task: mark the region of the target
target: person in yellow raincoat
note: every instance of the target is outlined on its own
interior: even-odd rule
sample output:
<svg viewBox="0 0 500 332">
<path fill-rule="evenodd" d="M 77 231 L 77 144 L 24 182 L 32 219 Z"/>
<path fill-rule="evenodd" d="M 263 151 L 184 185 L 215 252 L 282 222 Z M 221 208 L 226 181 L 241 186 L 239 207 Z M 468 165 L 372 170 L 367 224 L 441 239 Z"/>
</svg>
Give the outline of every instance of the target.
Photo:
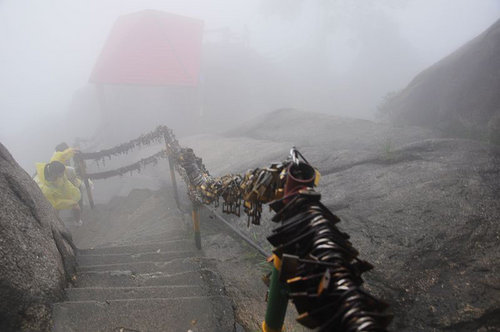
<svg viewBox="0 0 500 332">
<path fill-rule="evenodd" d="M 64 142 L 57 145 L 53 154 L 50 161 L 58 161 L 62 163 L 66 166 L 66 175 L 69 181 L 78 188 L 79 188 L 82 198 L 79 202 L 80 209 L 83 209 L 83 197 L 86 190 L 85 186 L 82 180 L 78 176 L 76 172 L 75 168 L 70 165 L 70 161 L 75 155 L 80 150 L 70 147 Z M 90 187 L 93 187 L 93 183 L 89 180 Z"/>
<path fill-rule="evenodd" d="M 57 145 L 50 161 L 58 161 L 64 164 L 67 164 L 70 159 L 74 156 L 77 150 L 68 146 L 67 143 L 64 142 Z"/>
<path fill-rule="evenodd" d="M 56 150 L 52 156 L 50 160 L 51 162 L 58 161 L 66 166 L 66 175 L 68 178 L 76 187 L 81 189 L 82 182 L 80 178 L 77 177 L 76 173 L 74 168 L 70 166 L 69 162 L 71 158 L 73 158 L 75 154 L 79 151 L 70 147 L 64 142 L 56 146 Z"/>
<path fill-rule="evenodd" d="M 81 194 L 79 189 L 69 181 L 66 175 L 66 166 L 62 163 L 58 161 L 53 161 L 49 163 L 36 163 L 37 177 L 37 182 L 44 195 L 56 210 L 62 210 L 71 209 L 75 218 L 76 225 L 81 225 L 81 210 L 79 204 L 81 198 Z"/>
</svg>

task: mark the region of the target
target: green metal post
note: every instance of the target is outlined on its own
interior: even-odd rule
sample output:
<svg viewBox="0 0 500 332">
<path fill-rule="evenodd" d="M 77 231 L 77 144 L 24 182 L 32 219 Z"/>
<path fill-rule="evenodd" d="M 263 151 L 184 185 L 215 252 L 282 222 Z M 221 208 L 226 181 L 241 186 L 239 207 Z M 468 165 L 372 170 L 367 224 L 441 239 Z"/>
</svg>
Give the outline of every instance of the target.
<svg viewBox="0 0 500 332">
<path fill-rule="evenodd" d="M 265 319 L 262 324 L 262 328 L 263 332 L 279 332 L 283 331 L 283 325 L 286 313 L 288 302 L 288 287 L 280 281 L 281 259 L 277 256 L 273 254 L 273 268 L 271 276 L 268 297 Z"/>
</svg>

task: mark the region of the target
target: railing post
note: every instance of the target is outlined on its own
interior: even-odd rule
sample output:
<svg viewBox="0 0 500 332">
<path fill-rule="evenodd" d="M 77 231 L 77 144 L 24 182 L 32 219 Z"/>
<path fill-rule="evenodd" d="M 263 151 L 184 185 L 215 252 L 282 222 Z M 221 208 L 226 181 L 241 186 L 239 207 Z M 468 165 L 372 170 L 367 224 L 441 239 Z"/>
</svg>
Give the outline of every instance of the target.
<svg viewBox="0 0 500 332">
<path fill-rule="evenodd" d="M 177 185 L 175 171 L 175 162 L 173 157 L 172 152 L 169 146 L 168 141 L 166 136 L 164 136 L 166 146 L 166 150 L 168 155 L 168 159 L 170 174 L 170 176 L 173 188 L 174 198 L 176 202 L 176 206 L 180 209 L 180 205 L 179 200 Z"/>
<path fill-rule="evenodd" d="M 262 324 L 262 328 L 264 332 L 277 332 L 282 331 L 288 303 L 288 287 L 284 282 L 280 281 L 280 274 L 282 267 L 282 261 L 277 255 L 273 254 L 273 268 L 270 282 L 265 320 Z M 302 162 L 292 162 L 287 169 L 287 175 L 284 187 L 284 198 L 302 188 L 313 186 L 315 178 L 317 174 L 313 167 L 306 163 Z M 287 201 L 285 198 L 284 202 L 286 205 Z M 295 151 L 294 147 L 291 152 Z"/>
<path fill-rule="evenodd" d="M 175 163 L 171 155 L 169 154 L 168 158 L 170 173 L 171 180 L 173 188 L 174 198 L 176 202 L 177 207 L 180 208 L 178 193 L 176 180 L 175 169 Z"/>
<path fill-rule="evenodd" d="M 283 325 L 286 313 L 288 302 L 288 288 L 280 279 L 281 264 L 282 264 L 281 260 L 277 255 L 273 254 L 273 265 L 268 294 L 266 314 L 265 319 L 262 324 L 262 328 L 263 332 L 279 332 L 283 331 Z"/>
<path fill-rule="evenodd" d="M 192 205 L 192 216 L 193 222 L 194 236 L 196 248 L 201 251 L 201 238 L 200 229 L 199 212 L 199 208 L 198 203 L 193 202 Z"/>
<path fill-rule="evenodd" d="M 95 207 L 92 193 L 91 188 L 88 177 L 86 173 L 86 166 L 85 161 L 81 158 L 75 156 L 75 158 L 73 158 L 77 160 L 80 172 L 80 174 L 84 182 L 90 206 L 92 210 Z"/>
</svg>

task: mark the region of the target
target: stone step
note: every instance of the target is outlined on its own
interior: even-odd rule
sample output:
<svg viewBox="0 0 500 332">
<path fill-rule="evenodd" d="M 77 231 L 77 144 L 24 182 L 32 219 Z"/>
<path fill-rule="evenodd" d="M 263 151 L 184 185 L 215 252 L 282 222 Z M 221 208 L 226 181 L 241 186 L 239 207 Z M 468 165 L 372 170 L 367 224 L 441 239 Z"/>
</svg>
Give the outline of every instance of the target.
<svg viewBox="0 0 500 332">
<path fill-rule="evenodd" d="M 77 272 L 81 273 L 88 272 L 120 271 L 132 271 L 132 273 L 143 273 L 162 272 L 173 273 L 184 272 L 198 269 L 202 263 L 206 266 L 211 263 L 212 260 L 201 257 L 189 257 L 187 258 L 178 258 L 167 261 L 153 262 L 155 261 L 137 262 L 110 264 L 96 265 L 89 265 L 77 267 Z"/>
<path fill-rule="evenodd" d="M 198 256 L 200 252 L 192 251 L 173 251 L 162 253 L 160 250 L 160 253 L 154 252 L 146 252 L 130 254 L 107 254 L 87 255 L 77 256 L 76 259 L 79 266 L 99 265 L 137 262 L 158 261 L 169 261 L 178 258 L 184 258 Z"/>
<path fill-rule="evenodd" d="M 181 331 L 208 332 L 220 331 L 225 332 L 230 332 L 235 330 L 234 314 L 230 300 L 226 297 L 218 296 L 211 297 L 195 297 L 144 299 L 113 300 L 103 302 L 87 301 L 56 303 L 53 309 L 54 332 L 89 331 L 95 332 L 100 331 L 154 331 L 177 332 Z"/>
<path fill-rule="evenodd" d="M 130 240 L 137 243 L 140 242 L 145 243 L 152 242 L 156 242 L 170 240 L 187 239 L 191 239 L 191 231 L 186 231 L 186 227 L 173 231 L 169 231 L 159 232 L 154 234 L 148 235 L 142 235 L 134 239 Z"/>
<path fill-rule="evenodd" d="M 194 240 L 189 239 L 179 239 L 177 240 L 165 241 L 142 243 L 133 245 L 121 246 L 115 246 L 99 248 L 87 249 L 78 249 L 78 255 L 82 256 L 87 255 L 118 254 L 131 254 L 145 252 L 156 252 L 160 249 L 160 252 L 179 251 L 183 250 L 190 251 L 195 250 Z"/>
<path fill-rule="evenodd" d="M 189 237 L 189 232 L 186 232 L 186 228 L 184 225 L 178 224 L 180 225 L 162 227 L 161 229 L 153 229 L 146 228 L 142 230 L 136 229 L 134 233 L 126 234 L 126 241 L 120 240 L 112 241 L 114 242 L 103 243 L 98 247 L 106 247 L 118 245 L 127 245 L 130 243 L 138 243 L 142 242 L 174 240 L 181 239 Z"/>
<path fill-rule="evenodd" d="M 214 259 L 203 257 L 188 257 L 186 258 L 178 258 L 167 261 L 161 261 L 159 262 L 155 261 L 137 262 L 112 264 L 92 265 L 81 266 L 76 268 L 78 273 L 91 272 L 118 271 L 131 271 L 134 273 L 146 273 L 159 272 L 176 273 L 197 270 L 201 268 L 210 269 L 217 268 Z"/>
<path fill-rule="evenodd" d="M 87 272 L 78 274 L 74 283 L 76 287 L 130 287 L 176 285 L 197 285 L 201 286 L 203 283 L 202 277 L 199 271 L 191 271 L 176 273 L 153 272 L 151 273 L 132 273 L 132 271 L 106 271 L 102 272 Z"/>
<path fill-rule="evenodd" d="M 156 298 L 190 297 L 193 297 L 206 295 L 204 289 L 198 286 L 184 285 L 174 285 L 172 286 L 155 286 L 133 287 L 105 287 L 69 288 L 65 290 L 69 301 L 106 301 L 122 299 L 133 299 Z"/>
</svg>

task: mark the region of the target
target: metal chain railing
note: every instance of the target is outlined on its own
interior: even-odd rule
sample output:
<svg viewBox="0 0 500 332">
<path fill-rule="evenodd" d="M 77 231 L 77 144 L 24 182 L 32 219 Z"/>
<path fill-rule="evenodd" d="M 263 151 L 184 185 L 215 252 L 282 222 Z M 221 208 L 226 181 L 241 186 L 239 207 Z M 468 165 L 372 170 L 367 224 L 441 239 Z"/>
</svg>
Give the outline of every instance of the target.
<svg viewBox="0 0 500 332">
<path fill-rule="evenodd" d="M 313 189 L 319 179 L 319 174 L 294 147 L 290 152 L 290 157 L 282 162 L 251 170 L 243 175 L 229 174 L 219 177 L 211 176 L 200 158 L 196 156 L 192 149 L 181 147 L 170 129 L 165 126 L 161 126 L 152 132 L 113 148 L 91 153 L 80 153 L 78 157 L 84 170 L 84 160 L 102 161 L 115 155 L 124 154 L 137 147 L 165 140 L 166 150 L 127 166 L 111 171 L 89 174 L 82 173 L 84 180 L 104 178 L 139 170 L 146 165 L 168 156 L 176 199 L 178 203 L 177 189 L 175 183 L 174 167 L 184 180 L 188 188 L 188 195 L 192 203 L 196 246 L 201 249 L 198 208 L 203 204 L 218 207 L 222 199 L 222 212 L 241 216 L 241 206 L 248 217 L 248 224 L 260 224 L 263 204 L 269 204 L 275 214 L 271 220 L 279 224 L 267 239 L 274 246 L 273 255 L 269 260 L 273 265 L 268 296 L 268 307 L 262 329 L 266 332 L 282 330 L 288 299 L 292 300 L 299 313 L 298 322 L 309 328 L 317 328 L 321 331 L 358 332 L 374 332 L 385 331 L 391 319 L 390 315 L 384 313 L 387 307 L 385 303 L 375 298 L 362 289 L 362 273 L 372 269 L 372 265 L 358 258 L 358 253 L 349 241 L 349 236 L 336 227 L 340 220 L 321 203 L 321 195 Z"/>
</svg>

